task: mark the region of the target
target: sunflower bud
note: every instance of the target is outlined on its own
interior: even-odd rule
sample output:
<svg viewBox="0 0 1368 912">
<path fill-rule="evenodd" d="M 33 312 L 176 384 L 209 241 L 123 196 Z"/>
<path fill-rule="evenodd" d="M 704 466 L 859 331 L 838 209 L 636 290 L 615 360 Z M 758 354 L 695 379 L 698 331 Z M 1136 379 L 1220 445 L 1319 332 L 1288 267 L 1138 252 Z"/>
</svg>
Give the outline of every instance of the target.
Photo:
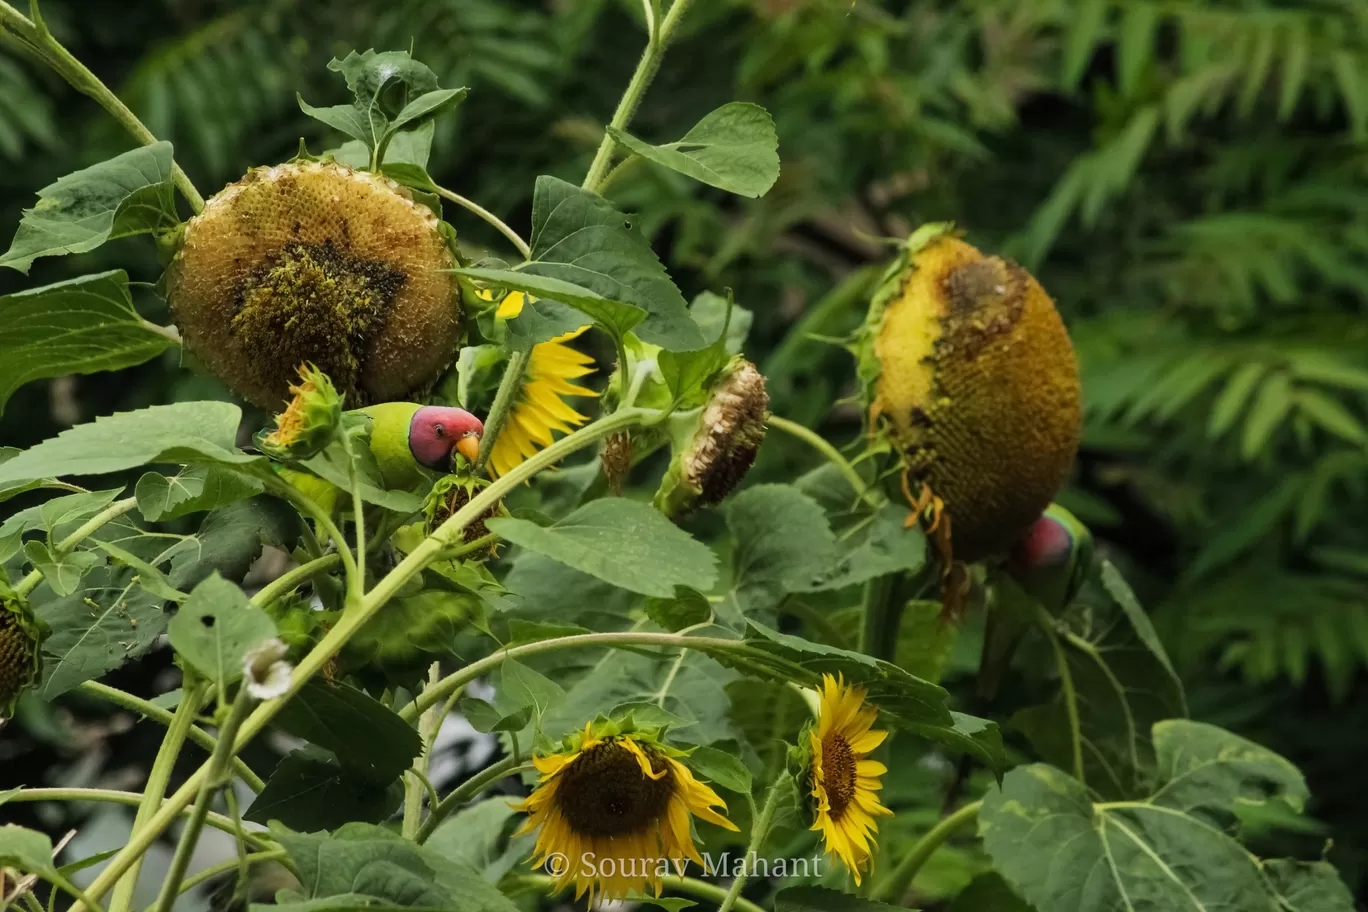
<svg viewBox="0 0 1368 912">
<path fill-rule="evenodd" d="M 1081 421 L 1079 378 L 1075 356 L 1066 329 L 1049 296 L 1033 276 L 1015 263 L 984 254 L 937 225 L 924 228 L 910 239 L 903 257 L 893 265 L 873 303 L 859 353 L 871 420 L 902 458 L 910 491 L 938 499 L 949 518 L 955 558 L 971 562 L 1002 553 L 1040 516 L 1064 482 L 1078 447 Z"/>
<path fill-rule="evenodd" d="M 765 435 L 769 401 L 765 379 L 751 362 L 737 357 L 713 388 L 690 434 L 684 437 L 684 447 L 676 446 L 674 458 L 654 498 L 655 506 L 667 515 L 683 515 L 699 507 L 719 504 L 740 482 L 753 463 Z"/>
<path fill-rule="evenodd" d="M 417 398 L 445 369 L 456 351 L 460 326 L 460 290 L 447 271 L 456 266 L 435 214 L 390 179 L 330 162 L 298 162 L 254 170 L 210 199 L 202 212 L 187 223 L 183 242 L 168 271 L 167 286 L 174 317 L 190 349 L 205 365 L 245 398 L 265 408 L 275 408 L 285 399 L 300 363 L 311 362 L 328 375 L 352 406 Z"/>
<path fill-rule="evenodd" d="M 14 713 L 19 697 L 38 680 L 41 669 L 41 644 L 45 629 L 44 625 L 34 617 L 23 598 L 12 591 L 0 576 L 0 719 L 11 717 Z"/>
<path fill-rule="evenodd" d="M 276 428 L 258 441 L 259 448 L 274 460 L 300 460 L 309 458 L 324 449 L 336 436 L 342 417 L 342 398 L 327 375 L 311 364 L 306 363 L 299 368 L 299 382 L 289 387 L 292 397 L 285 411 L 276 416 Z"/>
</svg>

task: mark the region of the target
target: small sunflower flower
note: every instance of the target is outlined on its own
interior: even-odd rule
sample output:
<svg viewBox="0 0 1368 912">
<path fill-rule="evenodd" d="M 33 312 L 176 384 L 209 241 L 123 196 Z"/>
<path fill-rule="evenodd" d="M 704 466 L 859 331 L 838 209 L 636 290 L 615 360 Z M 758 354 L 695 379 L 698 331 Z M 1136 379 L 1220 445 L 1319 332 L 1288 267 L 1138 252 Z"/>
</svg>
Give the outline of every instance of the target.
<svg viewBox="0 0 1368 912">
<path fill-rule="evenodd" d="M 548 865 L 559 889 L 574 883 L 576 899 L 588 892 L 593 899 L 620 899 L 650 887 L 658 897 L 662 889 L 661 874 L 682 857 L 703 864 L 691 835 L 691 815 L 736 832 L 737 827 L 714 808 L 726 811 L 725 802 L 708 786 L 698 781 L 678 758 L 685 755 L 662 744 L 647 732 L 621 732 L 615 723 L 587 724 L 584 731 L 571 736 L 557 753 L 533 759 L 541 776 L 532 794 L 516 808 L 530 814 L 519 835 L 537 830 L 534 866 Z"/>
<path fill-rule="evenodd" d="M 258 447 L 270 457 L 283 460 L 302 460 L 317 454 L 333 440 L 341 423 L 343 399 L 328 376 L 312 364 L 307 362 L 299 366 L 299 381 L 289 387 L 292 397 L 285 410 L 276 416 L 276 427 L 258 439 Z"/>
<path fill-rule="evenodd" d="M 861 883 L 862 871 L 871 856 L 877 827 L 875 817 L 893 813 L 879 802 L 877 792 L 882 788 L 879 778 L 888 771 L 883 764 L 866 757 L 887 738 L 887 731 L 871 730 L 878 713 L 877 707 L 865 705 L 865 689 L 846 685 L 843 679 L 824 674 L 820 696 L 820 708 L 816 728 L 809 728 L 811 791 L 816 807 L 816 819 L 810 830 L 822 832 L 828 854 L 835 854 L 851 873 L 857 885 Z"/>
</svg>

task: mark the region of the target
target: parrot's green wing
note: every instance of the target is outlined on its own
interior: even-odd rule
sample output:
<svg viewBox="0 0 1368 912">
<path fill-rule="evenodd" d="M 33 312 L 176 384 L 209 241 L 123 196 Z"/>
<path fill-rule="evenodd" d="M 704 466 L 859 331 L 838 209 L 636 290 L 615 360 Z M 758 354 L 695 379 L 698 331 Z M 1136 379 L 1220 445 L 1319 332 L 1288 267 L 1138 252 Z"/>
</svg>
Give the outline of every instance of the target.
<svg viewBox="0 0 1368 912">
<path fill-rule="evenodd" d="M 370 406 L 357 411 L 371 418 L 371 431 L 369 445 L 387 489 L 409 489 L 421 482 L 424 476 L 410 449 L 409 433 L 413 417 L 420 407 L 417 403 L 391 402 Z"/>
</svg>

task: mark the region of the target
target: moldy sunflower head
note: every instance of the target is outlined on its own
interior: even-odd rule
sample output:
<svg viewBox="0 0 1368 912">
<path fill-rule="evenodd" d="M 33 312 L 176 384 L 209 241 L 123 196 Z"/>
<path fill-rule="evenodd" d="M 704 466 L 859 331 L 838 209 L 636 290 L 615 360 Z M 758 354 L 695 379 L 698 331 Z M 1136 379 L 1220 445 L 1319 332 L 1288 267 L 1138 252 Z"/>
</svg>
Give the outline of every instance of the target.
<svg viewBox="0 0 1368 912">
<path fill-rule="evenodd" d="M 871 309 L 860 373 L 868 383 L 870 415 L 903 457 L 910 481 L 926 486 L 950 515 L 955 557 L 972 562 L 1002 553 L 1032 524 L 1064 483 L 1077 449 L 1081 422 L 1079 373 L 1070 339 L 1050 297 L 1026 269 L 998 257 L 986 255 L 937 226 L 929 226 L 910 238 L 905 255 L 890 271 Z"/>
<path fill-rule="evenodd" d="M 328 375 L 353 407 L 380 401 L 414 399 L 436 380 L 455 354 L 460 326 L 459 289 L 446 270 L 456 265 L 434 213 L 390 179 L 330 162 L 297 162 L 254 170 L 216 195 L 186 226 L 184 240 L 168 272 L 168 291 L 175 320 L 193 353 L 237 392 L 262 407 L 276 409 L 286 397 L 300 363 L 311 362 Z"/>
</svg>

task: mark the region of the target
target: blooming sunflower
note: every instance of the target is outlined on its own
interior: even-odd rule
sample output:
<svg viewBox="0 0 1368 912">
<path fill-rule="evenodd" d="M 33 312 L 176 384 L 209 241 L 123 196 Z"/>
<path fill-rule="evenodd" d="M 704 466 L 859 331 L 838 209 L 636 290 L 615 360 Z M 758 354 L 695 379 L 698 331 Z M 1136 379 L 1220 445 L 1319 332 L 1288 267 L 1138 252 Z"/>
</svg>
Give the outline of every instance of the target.
<svg viewBox="0 0 1368 912">
<path fill-rule="evenodd" d="M 887 770 L 884 764 L 865 758 L 887 738 L 887 731 L 871 730 L 878 713 L 877 707 L 865 705 L 865 690 L 828 675 L 823 676 L 817 725 L 809 730 L 812 795 L 816 803 L 816 820 L 810 829 L 822 832 L 828 854 L 836 854 L 852 874 L 857 885 L 861 883 L 861 872 L 872 853 L 872 834 L 878 830 L 874 817 L 893 813 L 879 803 L 877 793 L 882 787 L 879 779 Z"/>
<path fill-rule="evenodd" d="M 569 381 L 593 373 L 592 359 L 565 344 L 589 329 L 587 325 L 533 346 L 519 400 L 514 406 L 490 456 L 489 469 L 491 477 L 497 478 L 553 442 L 553 432 L 567 433 L 574 427 L 584 424 L 588 419 L 567 404 L 562 397 L 571 396 L 597 397 L 598 393 Z M 521 312 L 526 297 L 520 292 L 510 292 L 500 303 L 496 313 L 499 318 L 511 319 Z"/>
<path fill-rule="evenodd" d="M 662 876 L 685 858 L 703 864 L 691 835 L 690 814 L 736 832 L 737 827 L 712 808 L 726 809 L 725 803 L 710 787 L 696 780 L 688 768 L 676 759 L 685 755 L 660 743 L 650 732 L 623 732 L 614 722 L 587 725 L 566 741 L 560 752 L 533 759 L 541 776 L 532 794 L 516 808 L 530 814 L 518 835 L 538 830 L 533 865 L 547 867 L 555 876 L 558 889 L 573 882 L 577 899 L 587 891 L 591 898 L 619 899 L 650 886 L 659 896 Z"/>
</svg>

